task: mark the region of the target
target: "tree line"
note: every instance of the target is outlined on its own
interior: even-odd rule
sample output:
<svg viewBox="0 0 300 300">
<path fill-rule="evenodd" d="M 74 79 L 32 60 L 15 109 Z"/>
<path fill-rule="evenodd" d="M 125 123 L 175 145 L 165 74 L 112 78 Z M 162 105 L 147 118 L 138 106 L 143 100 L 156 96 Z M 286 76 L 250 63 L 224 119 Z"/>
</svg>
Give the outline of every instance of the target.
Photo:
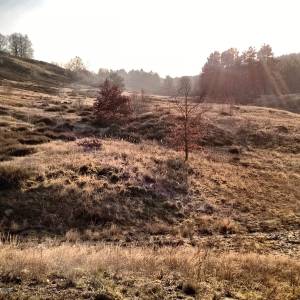
<svg viewBox="0 0 300 300">
<path fill-rule="evenodd" d="M 108 79 L 116 85 L 123 89 L 124 88 L 131 91 L 139 92 L 142 90 L 146 93 L 157 94 L 169 96 L 174 96 L 180 83 L 181 77 L 172 78 L 170 75 L 165 78 L 160 77 L 159 74 L 152 71 L 148 72 L 142 69 L 138 70 L 133 70 L 127 71 L 123 69 L 115 70 L 100 68 L 97 73 L 89 71 L 81 58 L 76 56 L 67 63 L 62 65 L 61 66 L 73 72 L 73 76 L 77 79 L 93 85 L 98 86 Z M 198 89 L 199 91 L 198 82 L 198 76 L 190 76 L 193 92 L 194 95 Z"/>
<path fill-rule="evenodd" d="M 275 57 L 271 46 L 265 44 L 257 51 L 254 47 L 250 47 L 241 53 L 235 48 L 231 48 L 223 52 L 215 51 L 211 53 L 198 76 L 189 76 L 191 83 L 191 96 L 201 96 L 205 94 L 207 98 L 212 98 L 214 101 L 227 102 L 250 103 L 261 95 L 280 95 L 300 92 L 300 54 L 291 54 L 278 57 Z M 97 75 L 101 82 L 110 77 L 118 78 L 119 82 L 123 78 L 125 87 L 130 90 L 137 91 L 143 90 L 149 93 L 159 94 L 169 96 L 175 96 L 178 90 L 182 77 L 173 78 L 169 75 L 162 79 L 157 73 L 141 70 L 132 70 L 128 72 L 124 70 L 110 70 L 100 69 Z"/>
<path fill-rule="evenodd" d="M 24 35 L 20 33 L 14 33 L 10 35 L 4 35 L 0 33 L 0 51 L 7 52 L 11 54 L 12 55 L 23 58 L 33 58 L 33 53 L 34 53 L 31 40 L 29 39 L 28 35 Z"/>
<path fill-rule="evenodd" d="M 204 91 L 208 97 L 224 100 L 232 101 L 237 100 L 245 103 L 264 94 L 284 94 L 289 92 L 288 84 L 283 79 L 280 69 L 280 60 L 274 56 L 271 46 L 267 45 L 263 45 L 257 52 L 254 47 L 250 47 L 240 55 L 237 49 L 231 48 L 221 53 L 217 51 L 211 53 L 203 67 L 200 77 L 200 90 Z"/>
<path fill-rule="evenodd" d="M 151 71 L 147 72 L 142 69 L 140 70 L 132 70 L 128 72 L 125 69 L 115 70 L 100 68 L 97 73 L 89 71 L 83 61 L 80 57 L 76 56 L 67 63 L 61 66 L 71 71 L 76 79 L 99 86 L 101 84 L 107 79 L 108 79 L 116 85 L 118 85 L 121 89 L 125 88 L 132 91 L 139 91 L 143 90 L 148 93 L 160 93 L 163 80 L 158 74 Z"/>
<path fill-rule="evenodd" d="M 214 100 L 225 101 L 233 101 L 241 103 L 248 103 L 262 95 L 300 93 L 300 53 L 284 55 L 279 57 L 274 56 L 271 46 L 265 44 L 257 51 L 254 47 L 250 47 L 241 53 L 235 48 L 231 48 L 223 52 L 215 51 L 208 56 L 207 60 L 198 76 L 189 76 L 192 86 L 191 95 L 196 96 L 206 94 L 206 97 Z M 120 86 L 132 91 L 139 91 L 143 90 L 147 93 L 159 94 L 169 96 L 174 96 L 180 84 L 181 77 L 172 78 L 170 75 L 163 78 L 157 73 L 151 71 L 147 72 L 142 69 L 127 71 L 123 69 L 117 70 L 111 70 L 100 68 L 97 73 L 89 71 L 83 61 L 80 57 L 75 57 L 62 67 L 71 70 L 75 79 L 95 85 L 101 84 L 108 78 Z M 32 43 L 27 34 L 15 33 L 6 36 L 0 33 L 0 51 L 4 51 L 18 57 L 27 58 L 32 58 L 34 53 Z"/>
<path fill-rule="evenodd" d="M 283 80 L 285 83 L 287 87 L 289 93 L 300 93 L 300 53 L 296 53 L 298 54 L 291 54 L 285 55 L 278 57 L 278 68 Z"/>
</svg>

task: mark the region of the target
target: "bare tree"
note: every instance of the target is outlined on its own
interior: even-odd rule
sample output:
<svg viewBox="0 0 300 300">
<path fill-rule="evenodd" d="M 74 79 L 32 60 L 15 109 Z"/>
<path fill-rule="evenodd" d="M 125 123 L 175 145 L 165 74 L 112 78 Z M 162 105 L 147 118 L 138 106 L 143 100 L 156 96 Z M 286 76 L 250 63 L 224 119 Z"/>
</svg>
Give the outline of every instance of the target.
<svg viewBox="0 0 300 300">
<path fill-rule="evenodd" d="M 175 98 L 175 102 L 177 109 L 182 117 L 183 123 L 183 137 L 184 143 L 185 161 L 187 161 L 189 157 L 190 147 L 190 136 L 191 122 L 196 120 L 199 122 L 201 121 L 203 114 L 207 111 L 207 107 L 201 106 L 205 93 L 201 93 L 197 102 L 192 102 L 189 100 L 192 90 L 192 84 L 190 78 L 187 76 L 185 76 L 180 79 L 177 94 Z"/>
<path fill-rule="evenodd" d="M 32 58 L 33 56 L 33 51 L 32 44 L 28 36 L 27 35 L 23 35 L 20 33 L 12 33 L 8 38 L 8 46 L 9 50 L 12 55 L 24 58 Z"/>
<path fill-rule="evenodd" d="M 77 56 L 73 58 L 65 65 L 65 68 L 73 72 L 78 72 L 85 71 L 86 69 L 86 67 L 82 59 L 78 56 Z"/>
<path fill-rule="evenodd" d="M 0 51 L 6 51 L 7 49 L 7 37 L 3 35 L 0 33 Z"/>
<path fill-rule="evenodd" d="M 162 91 L 165 95 L 169 96 L 173 96 L 174 94 L 174 79 L 168 75 L 168 77 L 167 75 L 163 82 Z"/>
<path fill-rule="evenodd" d="M 145 90 L 142 88 L 140 93 L 141 97 L 141 101 L 144 102 L 145 100 Z"/>
</svg>

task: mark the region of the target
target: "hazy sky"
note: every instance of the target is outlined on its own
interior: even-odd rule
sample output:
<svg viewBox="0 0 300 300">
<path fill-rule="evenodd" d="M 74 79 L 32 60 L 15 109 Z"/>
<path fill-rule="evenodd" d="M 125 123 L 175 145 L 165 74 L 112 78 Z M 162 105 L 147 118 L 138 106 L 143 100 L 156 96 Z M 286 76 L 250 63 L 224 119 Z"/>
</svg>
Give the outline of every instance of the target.
<svg viewBox="0 0 300 300">
<path fill-rule="evenodd" d="M 6 34 L 14 32 L 27 33 L 32 40 L 35 52 L 35 58 L 52 62 L 65 62 L 76 55 L 82 57 L 91 70 L 98 70 L 99 67 L 116 69 L 125 68 L 126 70 L 143 68 L 148 71 L 153 70 L 164 76 L 168 74 L 173 76 L 198 74 L 210 52 L 217 50 L 222 51 L 228 48 L 233 47 L 243 50 L 251 45 L 258 47 L 264 43 L 270 43 L 276 55 L 294 52 L 300 52 L 300 0 L 159 0 L 0 0 L 0 32 Z"/>
</svg>

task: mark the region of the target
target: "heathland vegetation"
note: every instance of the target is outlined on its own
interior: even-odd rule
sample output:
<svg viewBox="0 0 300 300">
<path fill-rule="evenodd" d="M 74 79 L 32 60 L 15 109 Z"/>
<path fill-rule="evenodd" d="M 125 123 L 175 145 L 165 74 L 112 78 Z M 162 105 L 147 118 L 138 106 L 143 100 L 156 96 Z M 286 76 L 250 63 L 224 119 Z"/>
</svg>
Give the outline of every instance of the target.
<svg viewBox="0 0 300 300">
<path fill-rule="evenodd" d="M 0 77 L 0 299 L 252 299 L 278 299 L 298 300 L 300 296 L 300 205 L 300 163 L 300 104 L 299 87 L 300 62 L 298 54 L 275 58 L 270 47 L 265 45 L 257 52 L 252 47 L 240 55 L 235 49 L 211 54 L 199 76 L 163 79 L 153 72 L 99 70 L 98 74 L 88 71 L 81 58 L 76 57 L 63 67 L 31 59 L 30 55 L 11 52 L 11 46 L 2 46 L 0 38 Z"/>
</svg>

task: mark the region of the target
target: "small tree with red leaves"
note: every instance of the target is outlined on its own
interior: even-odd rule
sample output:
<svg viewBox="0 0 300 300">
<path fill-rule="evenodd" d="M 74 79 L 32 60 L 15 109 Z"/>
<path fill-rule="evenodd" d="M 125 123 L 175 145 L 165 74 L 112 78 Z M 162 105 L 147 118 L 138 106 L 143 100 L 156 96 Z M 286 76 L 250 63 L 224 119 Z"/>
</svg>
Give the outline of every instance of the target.
<svg viewBox="0 0 300 300">
<path fill-rule="evenodd" d="M 99 93 L 94 104 L 94 112 L 98 121 L 102 123 L 106 123 L 111 122 L 115 123 L 123 120 L 131 114 L 130 98 L 126 96 L 122 95 L 122 91 L 120 87 L 114 84 L 110 80 L 106 79 L 100 87 Z"/>
</svg>

